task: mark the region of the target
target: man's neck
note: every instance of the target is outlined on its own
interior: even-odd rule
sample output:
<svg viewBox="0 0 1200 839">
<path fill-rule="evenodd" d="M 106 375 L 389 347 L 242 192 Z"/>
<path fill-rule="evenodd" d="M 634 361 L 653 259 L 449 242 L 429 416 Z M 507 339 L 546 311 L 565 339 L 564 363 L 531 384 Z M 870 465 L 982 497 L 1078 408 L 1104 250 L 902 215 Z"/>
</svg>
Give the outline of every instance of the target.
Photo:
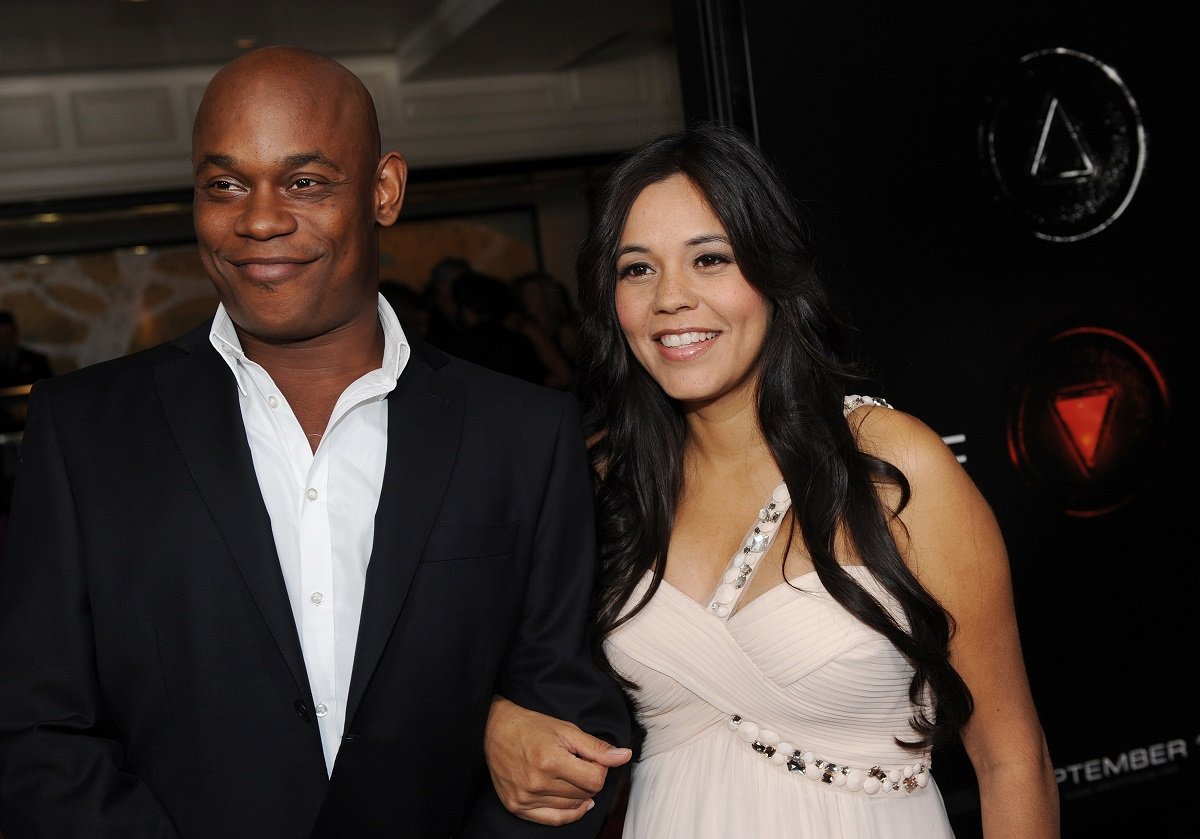
<svg viewBox="0 0 1200 839">
<path fill-rule="evenodd" d="M 369 319 L 360 319 L 334 332 L 302 342 L 280 343 L 262 342 L 238 332 L 246 356 L 265 369 L 291 407 L 314 449 L 324 433 L 338 399 L 350 384 L 381 366 L 384 350 L 384 331 L 376 315 Z"/>
</svg>

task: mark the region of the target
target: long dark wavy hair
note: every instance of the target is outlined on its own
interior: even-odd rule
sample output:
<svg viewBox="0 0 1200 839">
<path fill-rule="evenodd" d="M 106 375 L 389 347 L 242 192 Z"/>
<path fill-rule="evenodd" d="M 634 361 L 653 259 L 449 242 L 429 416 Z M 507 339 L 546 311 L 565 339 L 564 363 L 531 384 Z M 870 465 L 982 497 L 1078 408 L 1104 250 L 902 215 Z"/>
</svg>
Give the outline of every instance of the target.
<svg viewBox="0 0 1200 839">
<path fill-rule="evenodd" d="M 660 587 L 682 481 L 686 428 L 682 407 L 664 393 L 631 353 L 616 315 L 617 252 L 629 209 L 645 187 L 681 173 L 703 194 L 726 230 L 741 274 L 766 298 L 771 323 L 758 356 L 757 410 L 759 425 L 793 499 L 792 537 L 801 537 L 824 587 L 853 616 L 889 639 L 916 668 L 908 692 L 917 710 L 911 722 L 916 739 L 896 741 L 912 749 L 944 744 L 956 735 L 973 710 L 969 690 L 947 659 L 953 620 L 904 563 L 888 526 L 909 501 L 910 483 L 894 465 L 860 450 L 843 412 L 843 399 L 865 380 L 849 354 L 849 329 L 837 313 L 816 271 L 806 229 L 785 186 L 758 149 L 733 128 L 703 125 L 663 136 L 637 149 L 614 170 L 599 197 L 595 218 L 580 252 L 578 265 L 585 353 L 580 381 L 596 482 L 601 574 L 597 594 L 597 627 L 601 639 L 639 611 Z M 907 630 L 839 564 L 834 542 L 841 527 L 864 563 L 901 606 Z M 649 569 L 653 581 L 643 599 L 624 613 L 635 587 Z M 897 509 L 887 509 L 877 489 L 889 485 L 899 491 Z"/>
</svg>

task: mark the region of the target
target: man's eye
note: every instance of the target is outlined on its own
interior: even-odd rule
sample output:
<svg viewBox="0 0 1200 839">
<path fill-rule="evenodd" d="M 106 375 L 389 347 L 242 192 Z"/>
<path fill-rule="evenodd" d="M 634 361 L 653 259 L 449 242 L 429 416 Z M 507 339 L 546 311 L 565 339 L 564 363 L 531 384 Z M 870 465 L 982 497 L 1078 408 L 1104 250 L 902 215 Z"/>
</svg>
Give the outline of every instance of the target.
<svg viewBox="0 0 1200 839">
<path fill-rule="evenodd" d="M 220 191 L 226 191 L 236 188 L 232 181 L 224 180 L 217 180 L 210 183 L 209 188 Z"/>
<path fill-rule="evenodd" d="M 293 185 L 295 188 L 306 189 L 317 185 L 317 182 L 311 178 L 298 178 Z"/>
</svg>

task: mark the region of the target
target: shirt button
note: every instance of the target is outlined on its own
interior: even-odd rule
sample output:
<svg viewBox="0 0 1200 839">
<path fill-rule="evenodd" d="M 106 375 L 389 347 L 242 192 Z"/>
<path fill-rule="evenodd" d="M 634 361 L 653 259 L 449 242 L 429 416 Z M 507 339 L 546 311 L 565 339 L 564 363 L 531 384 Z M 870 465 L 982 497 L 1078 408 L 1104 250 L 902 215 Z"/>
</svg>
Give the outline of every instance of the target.
<svg viewBox="0 0 1200 839">
<path fill-rule="evenodd" d="M 267 402 L 272 409 L 277 408 L 278 404 L 278 399 L 273 395 L 268 397 Z"/>
<path fill-rule="evenodd" d="M 315 592 L 310 595 L 310 600 L 313 604 L 318 606 L 322 604 L 325 599 L 324 595 L 320 592 Z"/>
<path fill-rule="evenodd" d="M 318 496 L 317 490 L 313 488 L 309 488 L 306 492 L 306 497 L 310 500 L 316 500 Z"/>
<path fill-rule="evenodd" d="M 323 718 L 328 714 L 328 710 L 327 706 L 323 703 L 318 703 L 315 708 L 315 712 L 317 716 Z"/>
</svg>

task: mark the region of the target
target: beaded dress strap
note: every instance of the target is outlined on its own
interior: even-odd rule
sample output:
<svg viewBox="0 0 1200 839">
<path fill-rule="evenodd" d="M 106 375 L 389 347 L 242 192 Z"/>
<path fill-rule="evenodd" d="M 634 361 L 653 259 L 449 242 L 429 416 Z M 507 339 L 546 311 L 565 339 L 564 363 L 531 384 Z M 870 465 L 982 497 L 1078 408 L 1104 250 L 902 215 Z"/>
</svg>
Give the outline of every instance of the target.
<svg viewBox="0 0 1200 839">
<path fill-rule="evenodd" d="M 726 619 L 731 615 L 748 581 L 762 558 L 770 548 L 779 529 L 780 521 L 792 504 L 786 484 L 780 483 L 759 513 L 757 520 L 744 539 L 739 550 L 732 558 L 719 585 L 710 600 L 709 611 L 719 618 Z"/>
<path fill-rule="evenodd" d="M 844 397 L 843 412 L 846 417 L 857 408 L 867 405 L 892 409 L 893 407 L 888 402 L 881 398 L 861 395 L 848 395 Z"/>
<path fill-rule="evenodd" d="M 758 519 L 745 537 L 738 552 L 732 558 L 724 573 L 722 580 L 710 600 L 708 607 L 711 613 L 724 620 L 732 614 L 740 597 L 759 562 L 768 551 L 779 529 L 780 521 L 791 506 L 790 495 L 785 483 L 779 483 L 765 505 L 760 509 Z M 848 416 L 853 410 L 865 405 L 892 408 L 890 404 L 880 398 L 858 395 L 849 395 L 844 398 L 844 415 Z"/>
</svg>

